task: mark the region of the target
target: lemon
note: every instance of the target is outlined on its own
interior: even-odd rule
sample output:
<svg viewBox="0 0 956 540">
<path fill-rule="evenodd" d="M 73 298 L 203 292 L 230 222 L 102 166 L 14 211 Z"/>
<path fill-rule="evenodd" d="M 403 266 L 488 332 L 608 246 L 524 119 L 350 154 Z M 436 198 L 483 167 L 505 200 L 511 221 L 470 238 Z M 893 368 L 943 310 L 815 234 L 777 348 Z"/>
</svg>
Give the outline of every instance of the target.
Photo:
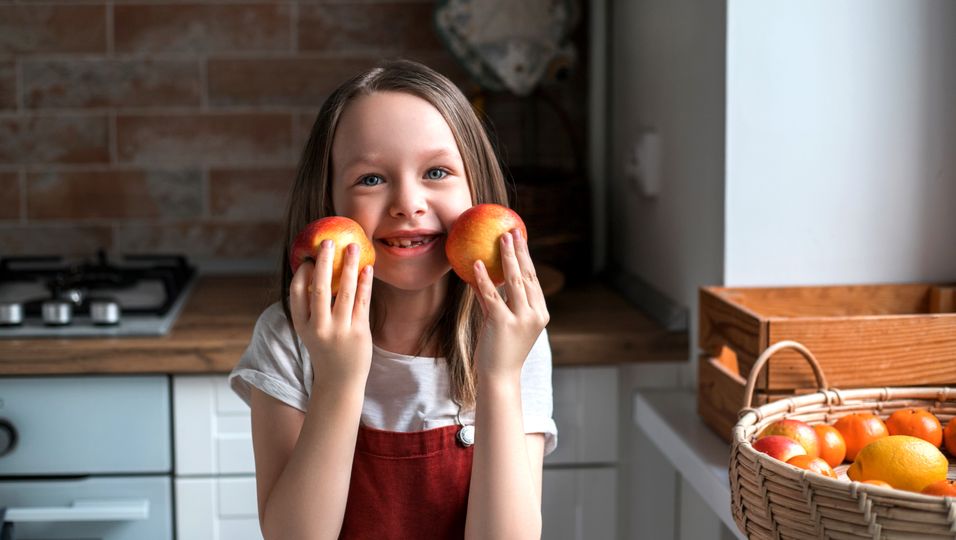
<svg viewBox="0 0 956 540">
<path fill-rule="evenodd" d="M 895 488 L 919 492 L 926 486 L 934 482 L 946 479 L 948 468 L 948 460 L 934 445 L 922 439 L 904 435 L 894 435 L 881 438 L 866 445 L 858 454 L 847 472 L 849 478 L 856 481 L 877 480 L 885 481 Z"/>
</svg>

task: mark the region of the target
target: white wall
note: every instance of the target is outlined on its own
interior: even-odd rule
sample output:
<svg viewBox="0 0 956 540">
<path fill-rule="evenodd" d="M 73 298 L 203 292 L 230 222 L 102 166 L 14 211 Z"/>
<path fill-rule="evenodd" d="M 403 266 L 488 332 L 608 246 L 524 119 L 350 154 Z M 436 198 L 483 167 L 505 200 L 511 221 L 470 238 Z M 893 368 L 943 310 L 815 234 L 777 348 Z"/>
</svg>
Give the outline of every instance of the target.
<svg viewBox="0 0 956 540">
<path fill-rule="evenodd" d="M 725 283 L 731 285 L 838 283 L 950 280 L 956 278 L 956 19 L 956 2 L 919 0 L 729 0 L 727 20 L 727 62 Z"/>
<path fill-rule="evenodd" d="M 611 146 L 608 187 L 610 217 L 608 259 L 677 302 L 694 309 L 698 285 L 720 283 L 723 277 L 724 137 L 725 2 L 710 0 L 616 0 L 610 5 L 611 35 L 610 81 L 611 87 L 609 129 Z M 649 129 L 659 134 L 662 151 L 662 179 L 658 197 L 644 197 L 637 188 L 625 179 L 624 168 L 628 152 L 641 132 Z M 691 335 L 696 335 L 696 314 L 691 312 Z"/>
</svg>

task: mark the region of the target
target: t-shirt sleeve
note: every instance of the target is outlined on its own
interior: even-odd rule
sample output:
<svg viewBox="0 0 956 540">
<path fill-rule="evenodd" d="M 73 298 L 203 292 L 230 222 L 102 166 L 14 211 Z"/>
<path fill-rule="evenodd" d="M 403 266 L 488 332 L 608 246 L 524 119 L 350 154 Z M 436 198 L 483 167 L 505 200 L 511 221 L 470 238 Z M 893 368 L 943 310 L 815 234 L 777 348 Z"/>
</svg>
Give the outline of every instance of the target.
<svg viewBox="0 0 956 540">
<path fill-rule="evenodd" d="M 291 327 L 282 309 L 281 303 L 275 303 L 266 309 L 257 320 L 250 343 L 229 377 L 229 383 L 234 392 L 247 404 L 251 406 L 251 391 L 253 387 L 297 409 L 305 411 L 308 399 L 303 362 L 297 352 L 297 341 L 293 336 Z"/>
<path fill-rule="evenodd" d="M 521 381 L 523 416 L 525 433 L 542 433 L 545 437 L 545 456 L 553 452 L 557 445 L 557 428 L 553 418 L 552 369 L 552 357 L 546 329 L 544 330 L 533 346 L 522 368 Z"/>
</svg>

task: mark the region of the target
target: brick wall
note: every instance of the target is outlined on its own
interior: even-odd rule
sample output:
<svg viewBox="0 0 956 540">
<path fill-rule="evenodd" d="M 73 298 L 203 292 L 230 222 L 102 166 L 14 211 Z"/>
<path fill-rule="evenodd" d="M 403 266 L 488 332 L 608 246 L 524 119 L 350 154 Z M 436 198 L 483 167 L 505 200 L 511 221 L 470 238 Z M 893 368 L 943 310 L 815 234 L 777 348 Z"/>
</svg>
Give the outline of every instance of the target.
<svg viewBox="0 0 956 540">
<path fill-rule="evenodd" d="M 0 0 L 0 255 L 58 253 L 87 256 L 102 247 L 112 254 L 140 252 L 184 253 L 207 268 L 271 267 L 279 246 L 280 221 L 297 159 L 322 99 L 345 77 L 386 57 L 404 56 L 422 61 L 451 77 L 468 93 L 477 89 L 440 43 L 432 26 L 432 1 L 227 1 L 188 3 L 161 0 L 36 2 Z M 571 168 L 569 141 L 555 115 L 509 96 L 493 96 L 487 104 L 503 154 L 510 166 L 531 163 Z M 578 137 L 584 129 L 584 79 L 579 72 L 571 83 L 554 87 L 554 95 L 570 112 Z M 528 145 L 529 121 L 540 136 Z"/>
</svg>

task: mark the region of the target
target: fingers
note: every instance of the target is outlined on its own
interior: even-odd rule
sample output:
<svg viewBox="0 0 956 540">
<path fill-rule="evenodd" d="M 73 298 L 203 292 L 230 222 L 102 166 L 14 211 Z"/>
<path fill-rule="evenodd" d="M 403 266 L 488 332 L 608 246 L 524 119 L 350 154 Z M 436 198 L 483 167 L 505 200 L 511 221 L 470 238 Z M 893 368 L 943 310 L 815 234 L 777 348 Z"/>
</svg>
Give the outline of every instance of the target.
<svg viewBox="0 0 956 540">
<path fill-rule="evenodd" d="M 354 243 L 350 243 L 345 250 L 345 255 L 339 282 L 339 286 L 332 311 L 333 317 L 336 322 L 340 324 L 351 322 L 357 286 L 359 251 L 358 245 Z"/>
<path fill-rule="evenodd" d="M 507 304 L 513 312 L 524 309 L 528 306 L 528 301 L 522 269 L 516 254 L 515 245 L 514 233 L 504 233 L 501 238 L 501 256 L 502 268 L 505 280 L 505 288 L 507 296 Z M 513 232 L 517 233 L 517 229 Z"/>
<path fill-rule="evenodd" d="M 543 308 L 545 304 L 543 292 L 537 277 L 533 262 L 532 262 L 526 238 L 521 233 L 517 228 L 514 232 L 514 242 L 517 259 L 522 273 L 524 286 L 528 302 L 531 307 L 537 310 L 540 306 Z"/>
<path fill-rule="evenodd" d="M 352 314 L 353 320 L 353 325 L 358 324 L 368 324 L 369 318 L 370 301 L 373 279 L 373 266 L 367 265 L 362 270 L 359 275 L 358 285 L 356 293 L 355 303 Z"/>
<path fill-rule="evenodd" d="M 476 280 L 475 287 L 478 299 L 483 312 L 487 316 L 493 316 L 502 310 L 508 310 L 503 301 L 490 277 L 482 261 L 479 260 L 474 263 L 474 272 Z"/>
<path fill-rule="evenodd" d="M 312 279 L 314 264 L 308 261 L 301 264 L 291 281 L 290 286 L 290 311 L 294 328 L 300 331 L 308 321 L 310 316 L 310 294 L 309 290 Z"/>
<path fill-rule="evenodd" d="M 310 307 L 313 321 L 320 325 L 328 321 L 331 313 L 332 296 L 331 291 L 331 278 L 333 270 L 334 252 L 334 242 L 330 240 L 323 240 L 320 244 L 313 273 Z"/>
</svg>

